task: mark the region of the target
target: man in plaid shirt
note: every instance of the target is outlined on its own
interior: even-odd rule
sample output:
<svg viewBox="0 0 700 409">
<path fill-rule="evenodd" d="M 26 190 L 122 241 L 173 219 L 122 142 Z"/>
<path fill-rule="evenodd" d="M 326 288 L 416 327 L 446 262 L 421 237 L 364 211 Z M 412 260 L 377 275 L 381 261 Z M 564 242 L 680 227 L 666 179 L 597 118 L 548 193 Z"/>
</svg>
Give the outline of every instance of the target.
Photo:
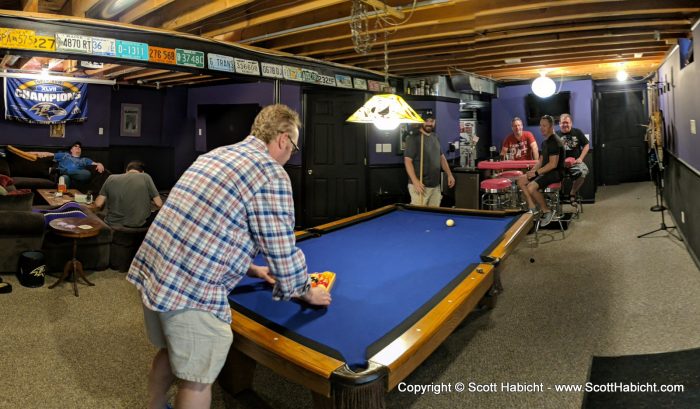
<svg viewBox="0 0 700 409">
<path fill-rule="evenodd" d="M 232 341 L 231 316 L 227 296 L 244 275 L 258 277 L 274 285 L 272 293 L 275 299 L 284 300 L 299 298 L 313 305 L 330 305 L 330 294 L 318 287 L 310 288 L 304 254 L 295 246 L 294 225 L 294 207 L 290 180 L 283 166 L 297 150 L 300 122 L 298 114 L 286 106 L 277 104 L 265 107 L 254 120 L 250 136 L 238 144 L 221 147 L 199 157 L 178 181 L 152 225 L 131 266 L 127 278 L 141 293 L 148 337 L 159 350 L 154 359 L 149 376 L 149 409 L 166 408 L 168 390 L 175 378 L 181 379 L 176 398 L 176 408 L 209 408 L 211 400 L 211 386 L 223 366 Z M 267 262 L 267 267 L 253 265 L 252 260 L 260 251 Z"/>
</svg>

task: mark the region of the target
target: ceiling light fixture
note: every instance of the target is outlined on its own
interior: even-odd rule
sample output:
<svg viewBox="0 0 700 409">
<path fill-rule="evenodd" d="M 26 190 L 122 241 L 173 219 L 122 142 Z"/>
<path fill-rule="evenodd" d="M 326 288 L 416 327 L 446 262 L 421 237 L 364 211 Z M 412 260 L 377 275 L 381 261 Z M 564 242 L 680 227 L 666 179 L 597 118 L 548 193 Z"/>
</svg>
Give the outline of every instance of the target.
<svg viewBox="0 0 700 409">
<path fill-rule="evenodd" d="M 546 72 L 541 72 L 541 76 L 535 79 L 532 83 L 531 88 L 534 94 L 541 98 L 546 98 L 554 94 L 556 90 L 556 85 L 552 79 L 546 76 Z"/>
<path fill-rule="evenodd" d="M 386 31 L 384 33 L 384 88 L 385 94 L 374 95 L 366 102 L 345 121 L 355 123 L 373 124 L 380 130 L 388 131 L 396 129 L 400 123 L 424 123 L 423 119 L 418 115 L 402 97 L 391 92 L 388 76 L 389 75 L 388 52 L 388 35 Z M 371 44 L 365 44 L 360 48 L 368 50 L 371 48 Z M 356 36 L 355 27 L 351 25 L 354 40 Z M 356 51 L 362 52 L 357 46 L 356 42 Z M 361 3 L 357 0 L 354 0 L 353 3 Z"/>
<path fill-rule="evenodd" d="M 628 74 L 624 69 L 620 69 L 617 73 L 616 76 L 617 80 L 621 82 L 623 82 L 627 80 L 629 75 Z"/>
</svg>

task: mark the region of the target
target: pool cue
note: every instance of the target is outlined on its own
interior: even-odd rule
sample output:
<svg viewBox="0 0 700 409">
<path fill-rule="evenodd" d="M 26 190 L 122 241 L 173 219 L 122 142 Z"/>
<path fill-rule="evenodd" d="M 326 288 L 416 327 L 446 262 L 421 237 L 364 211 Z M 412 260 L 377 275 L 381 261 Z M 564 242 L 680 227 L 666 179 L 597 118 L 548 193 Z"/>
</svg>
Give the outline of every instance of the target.
<svg viewBox="0 0 700 409">
<path fill-rule="evenodd" d="M 419 180 L 422 186 L 423 183 L 422 181 L 423 179 L 423 163 L 424 141 L 424 134 L 421 129 L 420 133 L 421 135 L 421 139 L 420 160 L 420 166 L 419 164 L 420 172 Z M 420 205 L 424 205 L 423 200 L 423 190 L 419 195 L 419 197 Z M 424 186 L 423 189 L 425 188 Z"/>
</svg>

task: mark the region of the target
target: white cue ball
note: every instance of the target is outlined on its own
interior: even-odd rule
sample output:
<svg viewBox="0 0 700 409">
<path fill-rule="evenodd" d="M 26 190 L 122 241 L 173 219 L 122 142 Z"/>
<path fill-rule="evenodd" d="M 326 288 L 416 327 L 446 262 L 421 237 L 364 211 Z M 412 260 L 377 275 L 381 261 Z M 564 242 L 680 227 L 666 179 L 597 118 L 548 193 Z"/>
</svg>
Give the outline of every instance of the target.
<svg viewBox="0 0 700 409">
<path fill-rule="evenodd" d="M 446 224 L 449 228 L 450 227 L 454 226 L 455 223 L 454 220 L 450 219 L 447 219 Z"/>
</svg>

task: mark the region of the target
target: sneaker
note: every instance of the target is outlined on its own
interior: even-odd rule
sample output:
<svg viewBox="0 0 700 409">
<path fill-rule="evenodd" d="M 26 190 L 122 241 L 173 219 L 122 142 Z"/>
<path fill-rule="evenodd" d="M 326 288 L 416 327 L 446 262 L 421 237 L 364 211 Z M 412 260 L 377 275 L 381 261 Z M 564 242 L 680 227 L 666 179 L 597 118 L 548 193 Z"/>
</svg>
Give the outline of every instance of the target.
<svg viewBox="0 0 700 409">
<path fill-rule="evenodd" d="M 552 220 L 555 214 L 556 213 L 552 210 L 548 211 L 550 212 L 543 213 L 540 226 L 543 227 L 547 226 Z"/>
</svg>

